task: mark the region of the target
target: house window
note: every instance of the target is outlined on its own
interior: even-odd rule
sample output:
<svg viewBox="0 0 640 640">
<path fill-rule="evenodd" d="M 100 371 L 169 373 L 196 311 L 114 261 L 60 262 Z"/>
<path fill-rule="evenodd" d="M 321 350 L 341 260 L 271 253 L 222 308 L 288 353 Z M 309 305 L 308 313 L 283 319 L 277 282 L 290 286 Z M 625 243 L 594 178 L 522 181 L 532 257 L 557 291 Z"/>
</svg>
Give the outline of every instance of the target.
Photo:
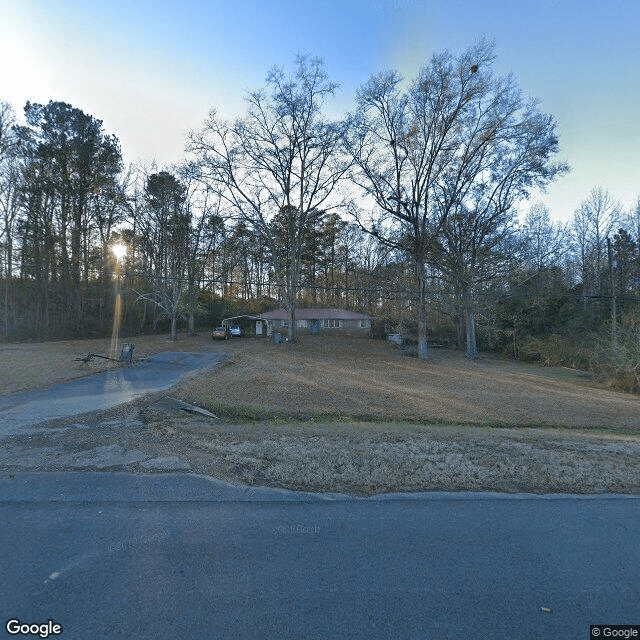
<svg viewBox="0 0 640 640">
<path fill-rule="evenodd" d="M 323 320 L 323 327 L 326 328 L 340 328 L 342 322 L 338 319 L 332 318 L 326 318 L 324 319 Z"/>
<path fill-rule="evenodd" d="M 305 319 L 300 319 L 298 320 L 297 321 L 297 327 L 302 329 L 307 328 L 307 320 Z"/>
<path fill-rule="evenodd" d="M 360 320 L 359 323 L 360 328 L 367 328 L 367 321 L 365 320 Z"/>
</svg>

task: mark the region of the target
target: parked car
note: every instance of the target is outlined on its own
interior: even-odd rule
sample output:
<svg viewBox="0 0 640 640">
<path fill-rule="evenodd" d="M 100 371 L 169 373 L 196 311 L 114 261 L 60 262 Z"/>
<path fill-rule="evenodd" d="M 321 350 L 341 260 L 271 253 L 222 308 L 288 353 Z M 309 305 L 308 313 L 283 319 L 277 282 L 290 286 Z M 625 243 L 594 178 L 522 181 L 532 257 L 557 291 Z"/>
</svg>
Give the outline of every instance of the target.
<svg viewBox="0 0 640 640">
<path fill-rule="evenodd" d="M 238 325 L 236 325 L 235 324 L 231 326 L 229 330 L 232 337 L 240 337 L 243 335 L 243 331 L 241 327 Z"/>
<path fill-rule="evenodd" d="M 229 331 L 226 327 L 222 326 L 213 329 L 211 336 L 213 340 L 217 340 L 222 339 L 227 340 L 231 335 Z"/>
</svg>

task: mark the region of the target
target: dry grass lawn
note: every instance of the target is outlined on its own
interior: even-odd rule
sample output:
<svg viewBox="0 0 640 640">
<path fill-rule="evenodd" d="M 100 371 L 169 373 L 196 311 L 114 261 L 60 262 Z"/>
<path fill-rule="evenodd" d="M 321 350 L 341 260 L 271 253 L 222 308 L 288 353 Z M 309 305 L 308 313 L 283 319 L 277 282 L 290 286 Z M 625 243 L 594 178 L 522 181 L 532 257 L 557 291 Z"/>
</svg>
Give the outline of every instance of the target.
<svg viewBox="0 0 640 640">
<path fill-rule="evenodd" d="M 454 350 L 432 350 L 428 362 L 400 356 L 396 348 L 383 342 L 359 338 L 329 338 L 322 336 L 305 336 L 298 345 L 274 345 L 267 341 L 248 340 L 229 343 L 234 355 L 215 377 L 202 376 L 179 387 L 184 398 L 207 403 L 213 410 L 220 405 L 253 407 L 294 417 L 318 414 L 388 420 L 407 420 L 425 423 L 458 423 L 500 426 L 555 426 L 575 428 L 628 429 L 633 431 L 640 426 L 640 397 L 614 392 L 590 382 L 584 374 L 566 369 L 552 369 L 485 356 L 473 363 Z"/>
<path fill-rule="evenodd" d="M 192 377 L 166 393 L 92 417 L 84 417 L 72 429 L 59 424 L 28 441 L 23 437 L 8 438 L 0 467 L 8 471 L 27 467 L 35 446 L 48 454 L 37 459 L 41 470 L 67 469 L 70 452 L 81 454 L 93 448 L 115 446 L 164 459 L 179 459 L 189 470 L 233 481 L 308 490 L 367 494 L 391 491 L 446 490 L 475 490 L 590 493 L 605 492 L 640 493 L 640 397 L 609 391 L 575 371 L 539 367 L 485 356 L 475 363 L 450 350 L 435 350 L 427 363 L 400 356 L 394 347 L 383 342 L 357 338 L 303 337 L 300 343 L 275 345 L 266 340 L 244 339 L 215 344 L 204 334 L 172 343 L 161 337 L 134 338 L 137 357 L 161 350 L 226 350 L 228 360 L 211 371 Z M 90 352 L 108 354 L 109 340 L 0 346 L 0 393 L 43 386 L 91 373 L 110 365 L 97 361 L 84 363 L 73 360 Z M 184 400 L 218 413 L 219 420 L 181 411 L 172 398 Z M 115 465 L 112 470 L 150 472 L 141 463 Z"/>
</svg>

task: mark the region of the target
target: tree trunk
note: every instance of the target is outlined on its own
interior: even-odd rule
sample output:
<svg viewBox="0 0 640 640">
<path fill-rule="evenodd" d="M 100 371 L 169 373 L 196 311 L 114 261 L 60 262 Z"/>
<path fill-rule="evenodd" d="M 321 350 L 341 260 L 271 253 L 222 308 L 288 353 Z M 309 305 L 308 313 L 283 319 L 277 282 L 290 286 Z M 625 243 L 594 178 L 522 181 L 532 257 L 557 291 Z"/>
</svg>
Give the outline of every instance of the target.
<svg viewBox="0 0 640 640">
<path fill-rule="evenodd" d="M 295 325 L 296 321 L 295 314 L 295 302 L 290 299 L 287 301 L 288 323 L 289 323 L 288 332 L 288 338 L 290 342 L 294 342 L 296 338 L 296 329 Z"/>
<path fill-rule="evenodd" d="M 171 316 L 171 341 L 177 341 L 177 310 L 173 308 Z"/>
<path fill-rule="evenodd" d="M 472 360 L 477 359 L 478 355 L 475 326 L 475 314 L 472 307 L 472 292 L 470 287 L 465 290 L 463 294 L 463 302 L 466 331 L 466 357 Z"/>
<path fill-rule="evenodd" d="M 171 341 L 177 341 L 177 322 L 179 306 L 182 291 L 180 286 L 176 283 L 171 292 L 170 304 L 171 306 L 171 335 L 170 337 Z"/>
<path fill-rule="evenodd" d="M 425 265 L 422 260 L 416 265 L 418 286 L 418 358 L 422 360 L 428 359 L 427 329 L 428 325 L 427 314 L 427 282 Z"/>
<path fill-rule="evenodd" d="M 7 273 L 5 273 L 5 289 L 4 312 L 4 341 L 9 342 L 10 331 L 9 328 L 9 313 L 10 287 L 11 279 Z"/>
<path fill-rule="evenodd" d="M 188 320 L 188 335 L 191 336 L 196 336 L 197 334 L 195 330 L 195 315 L 193 311 L 193 309 L 190 309 Z"/>
<path fill-rule="evenodd" d="M 288 283 L 286 289 L 286 306 L 288 318 L 288 338 L 290 342 L 294 342 L 296 338 L 296 319 L 295 315 L 296 307 L 296 302 L 295 289 L 291 283 Z"/>
<path fill-rule="evenodd" d="M 297 289 L 299 269 L 299 265 L 294 254 L 290 260 L 288 266 L 286 294 L 287 294 L 287 307 L 289 327 L 288 328 L 288 338 L 290 342 L 294 342 L 297 337 L 295 312 L 297 301 Z"/>
<path fill-rule="evenodd" d="M 13 278 L 12 269 L 13 254 L 12 247 L 12 238 L 8 224 L 5 228 L 7 238 L 6 255 L 6 266 L 4 275 L 5 279 L 4 321 L 4 340 L 8 342 L 11 334 L 9 318 L 9 311 L 11 307 L 11 294 L 12 276 Z"/>
<path fill-rule="evenodd" d="M 465 320 L 463 308 L 460 303 L 458 306 L 458 315 L 456 321 L 456 343 L 457 349 L 461 351 L 464 350 L 466 344 L 465 329 Z"/>
<path fill-rule="evenodd" d="M 188 278 L 188 336 L 196 336 L 195 325 L 195 318 L 197 302 L 197 286 L 195 280 L 195 275 L 190 268 Z"/>
</svg>

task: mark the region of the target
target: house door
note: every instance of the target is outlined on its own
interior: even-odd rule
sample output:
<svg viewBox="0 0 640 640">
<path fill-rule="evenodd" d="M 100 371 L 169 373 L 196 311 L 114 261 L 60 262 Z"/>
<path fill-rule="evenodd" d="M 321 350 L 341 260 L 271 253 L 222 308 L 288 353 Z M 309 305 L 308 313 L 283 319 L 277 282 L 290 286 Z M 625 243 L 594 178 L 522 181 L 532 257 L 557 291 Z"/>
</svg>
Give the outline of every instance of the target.
<svg viewBox="0 0 640 640">
<path fill-rule="evenodd" d="M 319 319 L 315 319 L 311 321 L 311 334 L 316 336 L 319 332 Z"/>
</svg>

